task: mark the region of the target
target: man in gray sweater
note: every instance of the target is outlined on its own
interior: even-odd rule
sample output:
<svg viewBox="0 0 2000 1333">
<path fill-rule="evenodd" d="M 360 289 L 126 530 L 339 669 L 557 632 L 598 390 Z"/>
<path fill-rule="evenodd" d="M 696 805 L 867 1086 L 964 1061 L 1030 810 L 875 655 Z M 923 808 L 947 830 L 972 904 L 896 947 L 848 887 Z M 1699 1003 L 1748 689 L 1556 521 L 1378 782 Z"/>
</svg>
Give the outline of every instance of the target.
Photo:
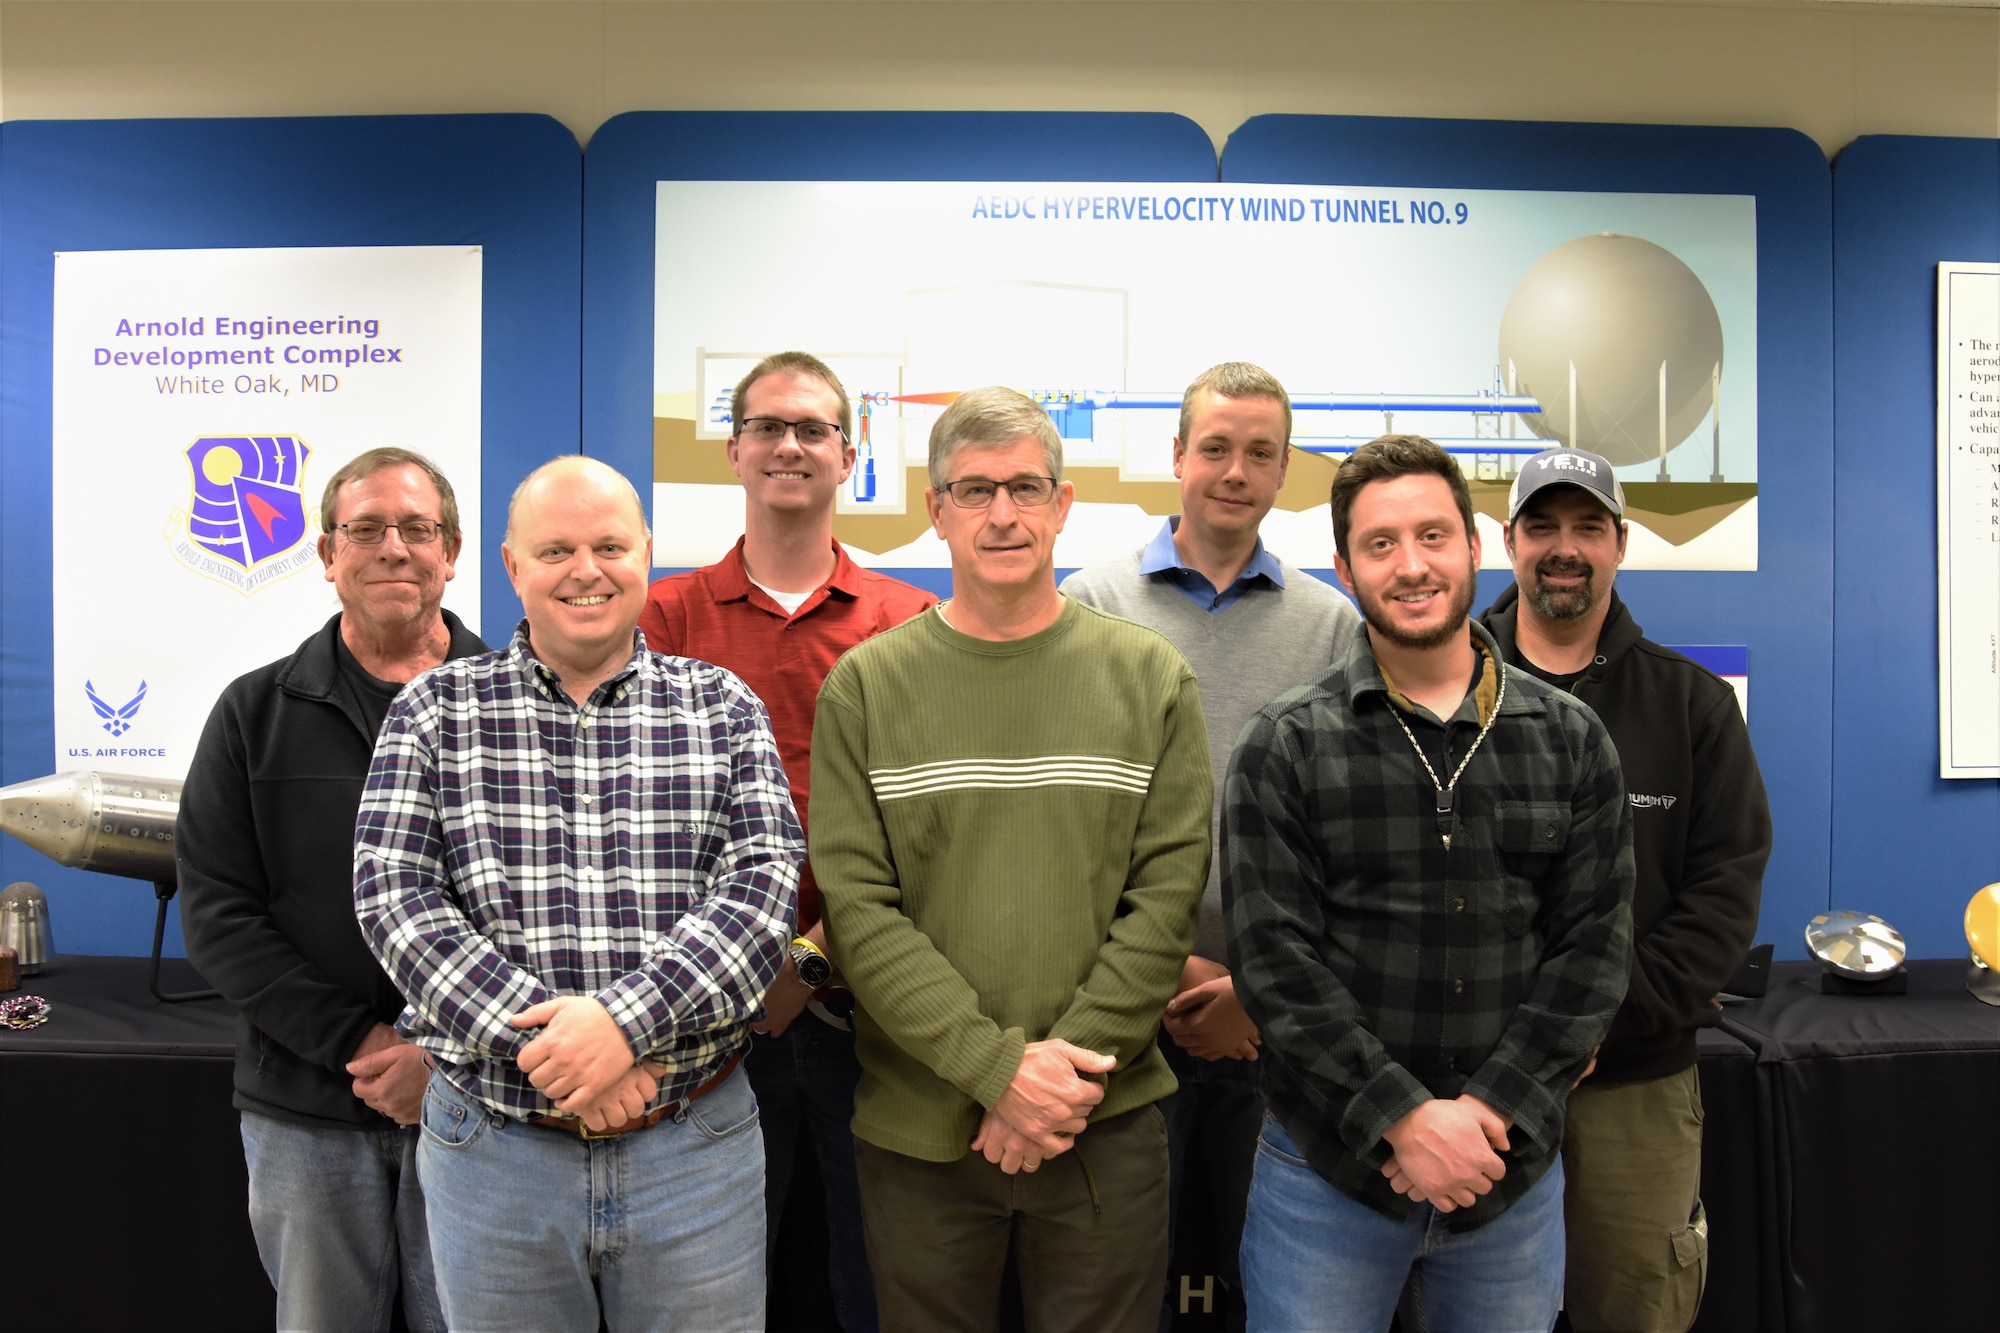
<svg viewBox="0 0 2000 1333">
<path fill-rule="evenodd" d="M 1329 585 L 1284 563 L 1264 548 L 1258 529 L 1284 482 L 1289 457 L 1290 399 L 1276 378 L 1255 365 L 1230 361 L 1197 377 L 1184 395 L 1172 456 L 1183 508 L 1135 556 L 1079 570 L 1063 583 L 1061 591 L 1089 605 L 1154 628 L 1177 646 L 1197 673 L 1218 793 L 1235 741 L 1254 712 L 1280 694 L 1315 678 L 1343 654 L 1361 624 L 1351 604 Z M 1256 1075 L 1257 1033 L 1233 991 L 1225 965 L 1218 857 L 1212 860 L 1195 945 L 1168 1009 L 1160 1041 L 1181 1089 L 1158 1104 L 1168 1122 L 1175 1214 L 1189 1148 L 1199 1144 L 1211 1182 L 1222 1299 L 1231 1329 L 1243 1328 L 1244 1315 L 1237 1256 L 1262 1111 Z M 1213 1289 L 1189 1279 L 1178 1261 L 1169 1272 L 1184 1274 L 1178 1291 L 1170 1276 L 1160 1328 L 1183 1303 L 1215 1300 Z"/>
</svg>

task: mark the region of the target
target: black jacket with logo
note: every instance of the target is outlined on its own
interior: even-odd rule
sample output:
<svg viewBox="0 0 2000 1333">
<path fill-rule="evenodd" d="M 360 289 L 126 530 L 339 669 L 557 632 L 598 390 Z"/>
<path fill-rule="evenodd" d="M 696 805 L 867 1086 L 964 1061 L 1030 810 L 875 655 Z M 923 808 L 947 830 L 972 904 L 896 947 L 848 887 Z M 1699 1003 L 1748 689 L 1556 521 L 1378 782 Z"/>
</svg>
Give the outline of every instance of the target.
<svg viewBox="0 0 2000 1333">
<path fill-rule="evenodd" d="M 1633 902 L 1633 961 L 1629 989 L 1602 1049 L 1593 1081 L 1618 1082 L 1664 1077 L 1696 1063 L 1696 1030 L 1717 1020 L 1714 997 L 1740 967 L 1757 929 L 1763 870 L 1772 846 L 1772 828 L 1766 795 L 1745 722 L 1731 686 L 1699 664 L 1646 639 L 1614 590 L 1593 660 L 1571 690 L 1599 715 L 1616 746 L 1632 807 L 1637 881 Z M 1523 661 L 1516 639 L 1519 588 L 1510 585 L 1481 617 L 1511 664 Z"/>
<path fill-rule="evenodd" d="M 352 884 L 354 826 L 376 738 L 341 684 L 337 644 L 341 619 L 337 614 L 291 655 L 245 674 L 226 688 L 210 714 L 187 776 L 174 835 L 183 927 L 189 959 L 242 1016 L 234 1079 L 236 1107 L 296 1123 L 332 1127 L 384 1128 L 392 1123 L 354 1096 L 344 1065 L 375 1023 L 393 1023 L 405 1003 L 364 942 L 356 920 Z M 450 658 L 483 654 L 487 646 L 447 610 Z"/>
</svg>

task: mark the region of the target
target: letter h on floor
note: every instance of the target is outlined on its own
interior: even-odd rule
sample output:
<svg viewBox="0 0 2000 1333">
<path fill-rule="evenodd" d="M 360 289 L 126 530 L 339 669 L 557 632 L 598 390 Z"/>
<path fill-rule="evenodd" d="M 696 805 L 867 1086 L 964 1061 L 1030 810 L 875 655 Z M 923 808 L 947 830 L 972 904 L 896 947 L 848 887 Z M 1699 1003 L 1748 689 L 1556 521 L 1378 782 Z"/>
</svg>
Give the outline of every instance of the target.
<svg viewBox="0 0 2000 1333">
<path fill-rule="evenodd" d="M 1190 1274 L 1182 1274 L 1180 1280 L 1180 1313 L 1184 1314 L 1189 1313 L 1191 1302 L 1198 1298 L 1202 1305 L 1202 1313 L 1206 1314 L 1213 1313 L 1213 1304 L 1215 1292 L 1215 1278 L 1213 1274 L 1205 1275 L 1202 1285 L 1198 1289 L 1192 1286 Z"/>
</svg>

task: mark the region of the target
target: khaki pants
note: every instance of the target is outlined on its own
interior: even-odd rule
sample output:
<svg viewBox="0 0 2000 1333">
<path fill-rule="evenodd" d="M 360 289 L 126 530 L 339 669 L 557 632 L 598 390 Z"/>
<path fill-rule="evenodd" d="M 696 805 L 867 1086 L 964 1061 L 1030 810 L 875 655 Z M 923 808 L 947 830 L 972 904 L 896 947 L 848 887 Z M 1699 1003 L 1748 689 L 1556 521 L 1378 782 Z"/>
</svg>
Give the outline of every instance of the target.
<svg viewBox="0 0 2000 1333">
<path fill-rule="evenodd" d="M 1011 1250 L 1018 1274 L 1027 1333 L 1149 1331 L 1155 1327 L 1167 1273 L 1168 1159 L 1165 1127 L 1158 1109 L 1148 1106 L 1088 1126 L 1070 1151 L 1044 1162 L 1037 1172 L 1007 1175 L 976 1152 L 949 1163 L 926 1162 L 857 1140 L 857 1164 L 867 1242 L 882 1327 L 888 1333 L 985 1332 L 999 1328 L 1002 1279 Z"/>
<path fill-rule="evenodd" d="M 1569 1095 L 1562 1152 L 1567 1181 L 1565 1210 L 1568 1239 L 1565 1309 L 1577 1333 L 1683 1333 L 1694 1322 L 1707 1270 L 1707 1226 L 1699 1201 L 1702 1109 L 1695 1068 L 1655 1080 L 1601 1085 L 1588 1079 Z"/>
</svg>

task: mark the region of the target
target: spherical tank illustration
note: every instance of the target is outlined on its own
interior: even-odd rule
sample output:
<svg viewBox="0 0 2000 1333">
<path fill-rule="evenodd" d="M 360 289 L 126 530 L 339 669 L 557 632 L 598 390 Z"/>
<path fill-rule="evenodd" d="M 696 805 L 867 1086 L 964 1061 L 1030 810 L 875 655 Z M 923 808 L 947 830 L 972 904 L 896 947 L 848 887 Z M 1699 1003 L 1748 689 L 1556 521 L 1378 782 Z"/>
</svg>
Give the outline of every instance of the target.
<svg viewBox="0 0 2000 1333">
<path fill-rule="evenodd" d="M 1668 250 L 1640 238 L 1608 232 L 1572 240 L 1546 253 L 1527 270 L 1508 299 L 1499 330 L 1500 363 L 1512 391 L 1537 397 L 1544 412 L 1519 418 L 1536 434 L 1596 451 L 1619 466 L 1657 459 L 1687 439 L 1712 407 L 1723 361 L 1722 329 L 1713 300 L 1695 272 Z M 1572 404 L 1578 421 L 1572 434 Z"/>
</svg>

